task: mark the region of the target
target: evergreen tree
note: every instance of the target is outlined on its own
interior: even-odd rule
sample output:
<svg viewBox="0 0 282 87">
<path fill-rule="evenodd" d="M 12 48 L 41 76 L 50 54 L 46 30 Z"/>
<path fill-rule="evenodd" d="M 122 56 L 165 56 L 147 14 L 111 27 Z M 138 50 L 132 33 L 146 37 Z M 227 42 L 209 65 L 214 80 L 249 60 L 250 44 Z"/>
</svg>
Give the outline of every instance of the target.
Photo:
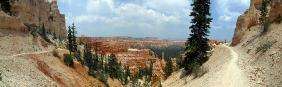
<svg viewBox="0 0 282 87">
<path fill-rule="evenodd" d="M 125 69 L 125 73 L 124 77 L 125 79 L 124 83 L 127 84 L 128 83 L 130 79 L 129 78 L 131 75 L 129 67 L 126 67 Z"/>
<path fill-rule="evenodd" d="M 0 2 L 1 8 L 2 10 L 10 15 L 11 15 L 11 7 L 10 0 L 1 0 Z"/>
<path fill-rule="evenodd" d="M 93 63 L 94 68 L 96 71 L 101 70 L 103 66 L 102 65 L 102 64 L 99 60 L 99 58 L 97 54 L 95 54 L 93 55 L 93 59 L 94 65 Z"/>
<path fill-rule="evenodd" d="M 151 77 L 152 75 L 151 70 L 151 66 L 147 67 L 147 65 L 145 69 L 144 68 L 145 72 L 144 74 L 145 78 L 144 87 L 151 87 Z"/>
<path fill-rule="evenodd" d="M 265 33 L 267 30 L 269 23 L 268 24 L 269 21 L 267 16 L 268 14 L 268 8 L 267 8 L 270 3 L 270 0 L 262 0 L 262 3 L 260 9 L 260 18 L 259 19 L 263 30 L 262 33 Z"/>
<path fill-rule="evenodd" d="M 118 78 L 118 74 L 120 70 L 119 64 L 117 59 L 114 54 L 111 54 L 108 65 L 109 65 L 109 69 L 110 77 L 113 78 Z"/>
<path fill-rule="evenodd" d="M 92 56 L 91 47 L 90 49 L 87 43 L 86 46 L 86 47 L 84 51 L 85 55 L 84 53 L 84 62 L 87 67 L 88 67 L 90 72 L 94 71 L 95 67 L 93 59 L 93 54 Z M 92 74 L 93 74 L 93 73 L 92 72 Z"/>
<path fill-rule="evenodd" d="M 76 52 L 77 50 L 76 36 L 76 31 L 75 30 L 76 28 L 73 22 L 72 26 L 69 26 L 68 29 L 68 48 L 70 52 L 71 55 L 72 52 Z"/>
<path fill-rule="evenodd" d="M 165 76 L 168 77 L 170 76 L 173 71 L 173 64 L 171 59 L 168 59 L 166 63 L 165 70 Z"/>
<path fill-rule="evenodd" d="M 210 49 L 208 42 L 209 40 L 207 37 L 209 32 L 210 24 L 210 23 L 212 20 L 212 18 L 210 16 L 210 0 L 193 0 L 193 3 L 190 5 L 193 6 L 192 13 L 189 15 L 193 17 L 191 24 L 193 25 L 190 26 L 191 32 L 190 36 L 188 39 L 186 43 L 185 54 L 184 64 L 184 68 L 187 72 L 188 74 L 192 73 L 193 69 L 199 68 L 202 64 L 208 60 L 207 53 Z"/>
<path fill-rule="evenodd" d="M 71 30 L 72 28 L 72 33 L 71 31 L 72 35 L 72 39 L 73 47 L 73 52 L 76 52 L 77 50 L 77 42 L 76 39 L 77 41 L 76 33 L 77 35 L 76 29 L 76 27 L 73 22 L 72 26 Z"/>
<path fill-rule="evenodd" d="M 44 23 L 42 26 L 42 35 L 45 39 L 47 37 L 47 33 Z"/>
<path fill-rule="evenodd" d="M 70 25 L 68 28 L 68 48 L 70 53 L 70 55 L 73 50 L 73 46 L 72 37 L 72 32 L 71 34 L 72 30 Z"/>
</svg>

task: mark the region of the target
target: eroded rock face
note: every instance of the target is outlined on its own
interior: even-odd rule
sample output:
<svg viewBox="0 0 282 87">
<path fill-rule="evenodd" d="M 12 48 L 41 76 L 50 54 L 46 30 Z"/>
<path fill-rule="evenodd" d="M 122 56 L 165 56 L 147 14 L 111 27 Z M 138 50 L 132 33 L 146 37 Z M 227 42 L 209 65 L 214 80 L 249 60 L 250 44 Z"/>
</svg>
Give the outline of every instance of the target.
<svg viewBox="0 0 282 87">
<path fill-rule="evenodd" d="M 27 27 L 18 19 L 14 17 L 12 17 L 8 15 L 2 11 L 0 11 L 0 29 L 7 29 L 22 30 L 26 30 Z"/>
<path fill-rule="evenodd" d="M 249 9 L 243 14 L 238 18 L 236 28 L 233 39 L 232 44 L 234 46 L 238 44 L 242 41 L 242 39 L 247 32 L 252 31 L 251 28 L 252 26 L 259 25 L 260 11 L 259 11 L 262 1 L 263 0 L 251 0 L 251 4 Z M 269 18 L 270 22 L 274 22 L 282 16 L 282 1 L 280 0 L 272 0 L 270 5 L 269 8 Z M 260 29 L 259 27 L 258 29 Z"/>
<path fill-rule="evenodd" d="M 281 19 L 282 13 L 282 0 L 272 0 L 271 7 L 269 15 L 270 21 L 273 22 L 278 21 L 275 19 L 279 19 L 279 16 Z"/>
<path fill-rule="evenodd" d="M 58 9 L 57 2 L 54 0 L 51 1 L 49 0 L 10 0 L 11 9 L 10 13 L 6 13 L 6 15 L 0 15 L 1 21 L 0 20 L 1 23 L 0 28 L 18 28 L 18 26 L 22 26 L 24 23 L 24 26 L 28 27 L 32 26 L 33 27 L 42 28 L 44 24 L 44 26 L 48 33 L 53 34 L 57 37 L 61 38 L 65 38 L 66 36 L 65 17 L 64 15 L 60 13 Z M 11 19 L 13 20 L 6 20 L 7 18 Z M 0 14 L 4 13 L 3 10 Z M 8 21 L 13 21 L 11 22 Z"/>
</svg>

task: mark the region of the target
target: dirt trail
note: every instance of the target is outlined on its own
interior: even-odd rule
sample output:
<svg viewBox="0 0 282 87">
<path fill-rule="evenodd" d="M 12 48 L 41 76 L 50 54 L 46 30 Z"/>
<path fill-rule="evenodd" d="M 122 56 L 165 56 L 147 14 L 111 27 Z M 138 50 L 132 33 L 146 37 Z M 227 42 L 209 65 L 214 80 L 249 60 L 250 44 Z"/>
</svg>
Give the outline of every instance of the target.
<svg viewBox="0 0 282 87">
<path fill-rule="evenodd" d="M 247 79 L 244 73 L 240 68 L 239 62 L 239 58 L 238 53 L 235 52 L 233 48 L 226 46 L 230 51 L 231 55 L 231 59 L 228 63 L 230 64 L 228 66 L 225 70 L 224 68 L 224 72 L 221 74 L 225 75 L 223 76 L 222 80 L 225 86 L 234 87 L 242 87 L 246 86 Z"/>
<path fill-rule="evenodd" d="M 174 73 L 173 75 L 164 82 L 164 87 L 247 87 L 248 85 L 248 80 L 246 74 L 242 70 L 240 66 L 241 66 L 239 62 L 240 60 L 239 55 L 234 49 L 234 48 L 224 45 L 219 45 L 221 46 L 217 46 L 214 51 L 213 54 L 210 58 L 203 66 L 204 68 L 205 66 L 208 70 L 208 72 L 201 77 L 195 79 L 194 80 L 192 76 L 190 76 L 180 79 L 181 72 Z"/>
<path fill-rule="evenodd" d="M 15 58 L 20 56 L 31 55 L 35 55 L 47 53 L 52 52 L 52 50 L 48 50 L 44 51 L 36 52 L 24 53 L 16 54 L 9 56 L 1 56 L 0 54 L 0 59 L 3 59 L 1 60 L 6 59 Z"/>
<path fill-rule="evenodd" d="M 26 53 L 16 54 L 9 57 L 16 57 L 24 55 L 28 55 L 37 54 L 41 54 L 50 52 L 52 51 L 48 50 L 46 51 L 36 52 Z"/>
</svg>

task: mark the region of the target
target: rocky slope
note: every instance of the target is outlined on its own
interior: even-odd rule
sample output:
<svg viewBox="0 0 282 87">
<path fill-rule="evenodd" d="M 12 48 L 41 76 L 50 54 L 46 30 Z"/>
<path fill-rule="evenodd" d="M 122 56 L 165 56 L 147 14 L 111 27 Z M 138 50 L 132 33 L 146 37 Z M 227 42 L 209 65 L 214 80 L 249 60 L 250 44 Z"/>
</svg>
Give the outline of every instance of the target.
<svg viewBox="0 0 282 87">
<path fill-rule="evenodd" d="M 282 4 L 281 0 L 272 0 L 270 5 L 269 8 L 269 12 L 268 17 L 270 21 L 269 26 L 265 32 L 266 33 L 262 33 L 263 29 L 261 25 L 258 21 L 259 21 L 259 10 L 258 10 L 262 1 L 260 0 L 252 0 L 251 7 L 241 16 L 238 19 L 236 30 L 233 40 L 232 45 L 247 55 L 249 55 L 240 59 L 244 62 L 243 70 L 249 75 L 248 77 L 250 86 L 256 87 L 260 86 L 264 86 L 277 87 L 282 86 L 282 73 L 281 75 L 282 69 L 282 45 L 281 47 L 282 41 L 282 22 L 281 24 L 282 17 L 281 19 L 282 13 Z"/>
<path fill-rule="evenodd" d="M 237 52 L 238 51 L 234 49 L 225 45 L 218 45 L 214 48 L 212 56 L 210 58 L 202 67 L 197 73 L 199 77 L 195 77 L 195 74 L 188 76 L 183 75 L 183 70 L 176 72 L 161 84 L 165 87 L 248 87 L 247 76 L 247 74 L 241 69 L 242 63 L 239 59 L 239 55 L 241 55 L 241 54 Z"/>
<path fill-rule="evenodd" d="M 61 49 L 57 49 L 56 43 L 51 43 L 47 42 L 46 39 L 38 34 L 41 34 L 43 29 L 46 29 L 47 37 L 50 40 L 56 40 L 48 36 L 55 37 L 62 40 L 66 37 L 66 31 L 64 15 L 59 12 L 56 1 L 52 0 L 52 2 L 45 0 L 9 0 L 11 6 L 9 11 L 5 10 L 1 7 L 0 10 L 0 76 L 0 87 L 66 87 L 104 87 L 104 84 L 98 80 L 88 75 L 88 69 L 79 63 L 75 62 L 74 67 L 69 67 L 64 64 L 63 60 L 64 56 L 63 55 L 68 53 L 68 51 Z M 2 0 L 0 2 L 1 6 L 3 6 Z"/>
</svg>

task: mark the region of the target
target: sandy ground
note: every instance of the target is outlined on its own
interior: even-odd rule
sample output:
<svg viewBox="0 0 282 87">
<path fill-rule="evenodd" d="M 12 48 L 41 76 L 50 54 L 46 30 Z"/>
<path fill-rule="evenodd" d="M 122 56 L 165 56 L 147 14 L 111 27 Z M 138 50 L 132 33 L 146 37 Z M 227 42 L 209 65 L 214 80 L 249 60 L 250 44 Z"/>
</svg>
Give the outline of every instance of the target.
<svg viewBox="0 0 282 87">
<path fill-rule="evenodd" d="M 220 45 L 215 48 L 214 51 L 213 55 L 211 57 L 208 62 L 203 65 L 208 72 L 202 76 L 197 78 L 193 79 L 193 76 L 188 76 L 181 79 L 180 80 L 181 72 L 182 71 L 175 73 L 165 81 L 163 82 L 163 86 L 166 87 L 246 87 L 248 86 L 247 77 L 245 73 L 242 70 L 240 66 L 238 54 L 234 50 L 232 47 L 229 47 L 225 45 Z"/>
</svg>

